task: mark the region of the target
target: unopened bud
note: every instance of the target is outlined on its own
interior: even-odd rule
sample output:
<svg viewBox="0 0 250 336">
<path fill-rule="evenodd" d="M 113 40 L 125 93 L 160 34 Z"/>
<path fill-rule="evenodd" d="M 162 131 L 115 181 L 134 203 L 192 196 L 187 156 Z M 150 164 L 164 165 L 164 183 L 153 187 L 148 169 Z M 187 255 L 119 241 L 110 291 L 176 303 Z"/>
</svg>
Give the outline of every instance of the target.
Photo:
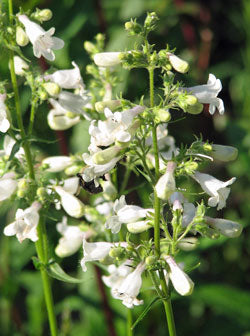
<svg viewBox="0 0 250 336">
<path fill-rule="evenodd" d="M 27 63 L 20 57 L 18 56 L 14 56 L 14 63 L 15 73 L 20 76 L 26 75 L 25 74 L 25 69 L 26 71 L 29 67 Z"/>
<path fill-rule="evenodd" d="M 83 167 L 82 166 L 74 165 L 73 166 L 67 167 L 64 172 L 65 172 L 65 174 L 69 176 L 71 175 L 75 175 L 81 171 Z"/>
<path fill-rule="evenodd" d="M 57 96 L 60 92 L 61 90 L 59 85 L 55 83 L 51 82 L 46 82 L 48 83 L 43 83 L 44 90 L 45 89 L 48 93 L 49 95 L 53 96 Z"/>
<path fill-rule="evenodd" d="M 203 108 L 203 104 L 202 104 L 198 102 L 196 104 L 192 105 L 188 105 L 187 109 L 186 107 L 186 112 L 192 114 L 197 115 L 195 114 L 200 114 L 202 112 Z"/>
<path fill-rule="evenodd" d="M 169 161 L 167 166 L 166 173 L 160 177 L 155 187 L 156 192 L 158 197 L 163 200 L 168 200 L 168 199 L 174 191 L 175 193 L 176 186 L 174 174 L 174 171 L 176 167 L 176 163 L 171 161 Z"/>
<path fill-rule="evenodd" d="M 154 256 L 149 256 L 147 257 L 146 257 L 145 261 L 146 265 L 150 266 L 153 265 L 157 262 L 157 258 Z"/>
<path fill-rule="evenodd" d="M 102 101 L 95 103 L 95 108 L 97 112 L 101 113 L 103 112 L 105 108 L 109 108 L 112 111 L 116 109 L 117 107 L 121 105 L 121 101 L 119 100 L 108 100 L 106 101 Z"/>
<path fill-rule="evenodd" d="M 123 247 L 119 246 L 117 247 L 115 247 L 110 250 L 109 255 L 111 257 L 119 260 L 124 258 L 125 256 L 125 249 Z"/>
<path fill-rule="evenodd" d="M 157 22 L 158 18 L 156 13 L 154 12 L 150 12 L 152 13 L 148 13 L 144 23 L 144 26 L 149 28 L 151 27 Z"/>
<path fill-rule="evenodd" d="M 100 151 L 94 154 L 92 158 L 94 163 L 100 165 L 101 165 L 105 164 L 109 162 L 118 155 L 121 150 L 122 149 L 118 146 L 113 146 L 106 149 Z"/>
<path fill-rule="evenodd" d="M 70 111 L 67 111 L 65 114 L 65 116 L 71 119 L 73 119 L 78 116 L 74 113 Z"/>
<path fill-rule="evenodd" d="M 186 73 L 189 69 L 189 65 L 188 63 L 177 56 L 171 53 L 167 53 L 168 58 L 170 63 L 175 70 L 181 73 Z"/>
<path fill-rule="evenodd" d="M 135 21 L 132 20 L 125 23 L 125 29 L 128 31 L 130 35 L 136 35 L 141 33 L 142 32 L 142 28 L 140 24 L 139 24 Z"/>
<path fill-rule="evenodd" d="M 46 199 L 48 195 L 46 189 L 47 188 L 41 187 L 38 188 L 36 193 L 40 201 L 42 202 Z"/>
<path fill-rule="evenodd" d="M 42 90 L 38 90 L 40 91 L 38 93 L 41 100 L 44 101 L 48 99 L 48 95 L 46 91 Z"/>
<path fill-rule="evenodd" d="M 195 105 L 198 101 L 198 99 L 193 95 L 187 95 L 185 100 L 188 105 Z"/>
<path fill-rule="evenodd" d="M 33 15 L 34 19 L 35 19 L 41 22 L 48 21 L 52 18 L 53 15 L 51 10 L 49 9 L 43 9 L 41 10 L 37 9 L 37 10 Z"/>
<path fill-rule="evenodd" d="M 121 62 L 119 55 L 122 54 L 119 52 L 105 52 L 101 53 L 98 53 L 94 55 L 94 61 L 97 66 L 102 67 L 111 67 L 120 64 Z"/>
<path fill-rule="evenodd" d="M 98 49 L 97 48 L 93 43 L 89 41 L 85 41 L 84 44 L 84 49 L 90 54 L 94 54 L 98 53 Z"/>
<path fill-rule="evenodd" d="M 161 109 L 156 108 L 154 111 L 156 118 L 155 117 L 157 123 L 158 122 L 167 122 L 171 120 L 171 115 L 169 111 L 169 110 L 164 109 L 160 108 Z"/>
<path fill-rule="evenodd" d="M 211 152 L 213 149 L 212 145 L 208 143 L 204 143 L 203 145 L 203 149 L 206 151 L 207 151 Z"/>
<path fill-rule="evenodd" d="M 139 222 L 129 223 L 127 224 L 127 228 L 129 232 L 136 234 L 137 233 L 141 233 L 147 230 L 151 227 L 148 223 L 148 221 L 137 221 Z"/>
<path fill-rule="evenodd" d="M 29 42 L 29 39 L 27 35 L 23 29 L 22 27 L 18 26 L 16 29 L 16 41 L 18 45 L 22 47 L 26 46 Z"/>
</svg>

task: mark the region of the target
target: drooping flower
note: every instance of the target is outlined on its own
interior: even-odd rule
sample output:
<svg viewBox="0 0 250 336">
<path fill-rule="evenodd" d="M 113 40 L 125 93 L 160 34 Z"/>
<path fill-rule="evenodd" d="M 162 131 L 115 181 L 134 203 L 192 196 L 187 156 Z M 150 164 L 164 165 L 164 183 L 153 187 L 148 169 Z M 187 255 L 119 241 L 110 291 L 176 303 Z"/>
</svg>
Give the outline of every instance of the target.
<svg viewBox="0 0 250 336">
<path fill-rule="evenodd" d="M 234 238 L 239 236 L 241 234 L 243 227 L 242 229 L 242 225 L 236 222 L 230 220 L 218 218 L 213 218 L 206 216 L 204 218 L 206 223 L 220 232 L 221 234 L 230 238 Z"/>
<path fill-rule="evenodd" d="M 41 26 L 36 23 L 32 21 L 25 15 L 18 15 L 19 21 L 24 25 L 26 33 L 30 41 L 33 45 L 33 51 L 35 56 L 39 58 L 43 56 L 50 61 L 54 61 L 55 56 L 52 50 L 53 49 L 57 50 L 63 48 L 64 44 L 64 41 L 56 37 L 52 37 L 55 31 L 55 28 L 51 28 L 46 32 Z"/>
<path fill-rule="evenodd" d="M 25 69 L 26 71 L 29 67 L 29 66 L 22 58 L 18 56 L 14 56 L 14 65 L 15 73 L 20 76 L 24 76 L 25 74 Z"/>
<path fill-rule="evenodd" d="M 16 175 L 14 172 L 11 172 L 7 173 L 0 178 L 0 201 L 2 201 L 9 198 L 15 191 L 17 187 L 18 182 L 17 184 L 16 178 L 15 180 Z"/>
<path fill-rule="evenodd" d="M 176 185 L 175 181 L 174 172 L 176 167 L 176 163 L 172 161 L 168 162 L 165 174 L 160 177 L 155 187 L 156 192 L 158 197 L 164 200 L 168 200 L 168 199 L 175 190 L 176 189 Z"/>
<path fill-rule="evenodd" d="M 60 197 L 62 207 L 63 207 L 67 214 L 68 214 L 73 217 L 78 218 L 82 217 L 84 213 L 84 205 L 78 198 L 73 195 L 72 191 L 76 191 L 75 185 L 75 181 L 73 181 L 72 190 L 66 191 L 66 186 L 63 187 L 59 186 L 55 186 L 53 187 L 56 192 Z M 71 185 L 67 187 L 71 188 Z"/>
<path fill-rule="evenodd" d="M 105 226 L 107 229 L 111 229 L 112 234 L 113 233 L 118 233 L 120 230 L 123 223 L 125 224 L 138 222 L 138 220 L 145 218 L 149 213 L 155 211 L 152 209 L 145 209 L 138 206 L 132 205 L 127 205 L 124 194 L 122 195 L 119 200 L 118 198 L 114 203 L 113 209 L 115 214 L 109 218 L 106 222 Z M 147 227 L 147 222 L 145 219 L 144 223 L 144 227 L 146 225 Z M 141 224 L 140 222 L 139 226 L 143 226 L 142 222 Z"/>
<path fill-rule="evenodd" d="M 137 266 L 135 270 L 127 275 L 124 279 L 117 287 L 112 290 L 112 294 L 114 298 L 122 300 L 122 302 L 126 307 L 131 309 L 135 306 L 142 304 L 143 304 L 143 300 L 139 300 L 137 299 L 137 295 L 139 294 L 142 283 L 142 272 L 143 272 L 145 268 L 145 264 L 142 262 L 137 265 Z"/>
<path fill-rule="evenodd" d="M 7 108 L 5 104 L 6 94 L 4 93 L 5 94 L 0 94 L 0 132 L 6 133 L 10 126 L 10 123 L 7 117 Z"/>
<path fill-rule="evenodd" d="M 200 103 L 205 104 L 209 104 L 209 110 L 210 114 L 214 114 L 216 107 L 221 115 L 222 114 L 224 113 L 224 105 L 223 100 L 217 97 L 222 88 L 222 85 L 220 80 L 216 78 L 213 74 L 209 74 L 209 76 L 207 84 L 201 85 L 196 86 L 187 88 L 182 88 L 186 91 L 191 93 L 197 98 Z"/>
<path fill-rule="evenodd" d="M 80 116 L 76 115 L 73 117 L 69 117 L 68 115 L 68 111 L 61 106 L 57 101 L 51 98 L 49 101 L 53 107 L 53 109 L 49 112 L 47 117 L 50 128 L 54 130 L 65 130 L 75 125 L 80 122 Z"/>
<path fill-rule="evenodd" d="M 29 239 L 33 241 L 34 242 L 38 240 L 37 232 L 36 230 L 39 220 L 39 211 L 42 205 L 38 202 L 34 202 L 31 206 L 24 210 L 22 209 L 18 209 L 15 216 L 16 220 L 12 223 L 6 226 L 4 230 L 4 234 L 7 236 L 11 236 L 16 235 L 16 236 L 20 243 L 22 243 L 24 239 Z"/>
<path fill-rule="evenodd" d="M 80 247 L 82 245 L 83 237 L 87 234 L 80 230 L 78 226 L 68 226 L 67 223 L 67 217 L 63 216 L 62 222 L 58 223 L 56 227 L 57 227 L 57 231 L 64 237 L 60 238 L 59 242 L 55 250 L 55 252 L 59 257 L 63 258 L 71 255 L 75 253 Z"/>
<path fill-rule="evenodd" d="M 193 288 L 194 288 L 194 284 L 192 280 L 190 278 L 181 268 L 175 261 L 171 256 L 166 256 L 165 259 L 170 269 L 169 273 L 167 273 L 167 277 L 169 276 L 173 285 L 175 289 L 179 294 L 184 296 L 192 294 Z"/>
<path fill-rule="evenodd" d="M 88 270 L 87 269 L 85 263 L 91 261 L 95 261 L 104 259 L 109 253 L 112 248 L 116 246 L 126 247 L 128 243 L 124 242 L 117 243 L 101 242 L 97 242 L 89 243 L 86 241 L 86 237 L 84 237 L 83 240 L 83 252 L 84 256 L 81 261 L 81 266 L 84 272 Z"/>
<path fill-rule="evenodd" d="M 234 177 L 229 180 L 225 182 L 219 180 L 210 175 L 202 173 L 196 171 L 193 175 L 192 177 L 200 184 L 202 189 L 209 195 L 211 196 L 208 201 L 208 205 L 212 207 L 213 207 L 217 206 L 217 210 L 219 210 L 226 206 L 226 201 L 228 197 L 230 192 L 230 188 L 227 187 L 232 184 L 237 179 Z"/>
<path fill-rule="evenodd" d="M 84 88 L 84 84 L 80 73 L 80 69 L 79 68 L 75 62 L 71 62 L 74 67 L 74 69 L 64 70 L 59 70 L 53 73 L 54 74 L 45 75 L 44 78 L 47 81 L 51 81 L 59 85 L 61 88 L 66 89 L 78 89 L 76 88 L 83 90 Z"/>
<path fill-rule="evenodd" d="M 72 165 L 72 160 L 70 157 L 66 156 L 53 156 L 47 158 L 42 161 L 42 165 L 48 165 L 48 168 L 46 168 L 46 171 L 51 172 L 60 172 L 62 171 L 71 165 Z"/>
</svg>

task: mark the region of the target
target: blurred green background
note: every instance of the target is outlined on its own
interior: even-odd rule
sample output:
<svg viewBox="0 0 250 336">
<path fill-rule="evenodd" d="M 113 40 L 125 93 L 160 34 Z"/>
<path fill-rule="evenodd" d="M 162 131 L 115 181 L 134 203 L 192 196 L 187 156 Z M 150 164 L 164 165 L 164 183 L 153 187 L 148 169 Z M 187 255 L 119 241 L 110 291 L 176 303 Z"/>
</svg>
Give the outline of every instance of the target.
<svg viewBox="0 0 250 336">
<path fill-rule="evenodd" d="M 193 1 L 181 0 L 104 0 L 82 1 L 70 0 L 52 1 L 15 1 L 16 12 L 21 5 L 24 9 L 49 8 L 53 11 L 53 19 L 44 25 L 46 29 L 52 26 L 56 27 L 56 35 L 65 41 L 65 47 L 56 53 L 55 68 L 70 68 L 73 60 L 79 65 L 86 85 L 89 79 L 85 74 L 85 68 L 90 60 L 82 45 L 85 40 L 92 40 L 97 33 L 102 32 L 107 37 L 106 50 L 117 51 L 128 49 L 132 46 L 132 41 L 123 29 L 124 23 L 132 17 L 138 17 L 139 22 L 143 20 L 147 11 L 155 11 L 160 18 L 158 27 L 150 39 L 157 49 L 164 48 L 166 43 L 176 48 L 176 53 L 189 61 L 191 70 L 183 79 L 188 86 L 206 82 L 210 72 L 222 81 L 223 87 L 220 97 L 224 100 L 225 113 L 222 117 L 216 114 L 212 117 L 207 110 L 197 116 L 191 116 L 178 124 L 169 127 L 170 134 L 175 136 L 177 145 L 182 142 L 191 143 L 194 139 L 193 134 L 203 134 L 203 138 L 216 143 L 235 146 L 240 150 L 237 161 L 224 165 L 217 163 L 212 165 L 212 175 L 227 181 L 232 176 L 238 177 L 233 187 L 226 207 L 219 216 L 243 223 L 244 229 L 242 235 L 236 239 L 203 240 L 195 251 L 183 253 L 183 261 L 187 263 L 201 262 L 201 266 L 191 273 L 191 277 L 195 283 L 194 295 L 187 297 L 173 296 L 173 305 L 178 335 L 220 336 L 225 335 L 250 336 L 250 247 L 249 238 L 250 190 L 249 186 L 250 176 L 250 93 L 250 1 L 228 0 Z M 0 335 L 7 336 L 31 335 L 36 336 L 49 335 L 40 277 L 39 273 L 35 271 L 30 259 L 35 253 L 33 244 L 25 240 L 21 246 L 15 238 L 6 238 L 2 233 L 4 225 L 13 218 L 13 210 L 7 202 L 0 207 L 1 222 L 0 237 Z M 80 286 L 54 281 L 53 288 L 61 336 L 84 336 L 112 335 L 106 319 L 102 290 L 96 281 L 97 268 L 89 266 L 84 282 Z M 86 150 L 89 141 L 82 138 L 82 132 L 86 132 L 87 124 L 83 123 L 59 135 L 66 142 L 47 146 L 40 146 L 45 155 L 60 154 L 67 149 L 72 152 Z M 121 69 L 119 90 L 123 90 L 125 99 L 137 99 L 142 95 L 148 96 L 147 73 L 143 70 L 134 70 L 130 73 Z M 135 335 L 145 335 L 156 336 L 167 335 L 162 306 L 158 304 L 135 329 Z M 110 301 L 116 334 L 120 336 L 126 335 L 126 310 L 120 301 Z M 35 131 L 39 137 L 46 135 L 48 139 L 55 139 L 57 135 L 47 127 L 45 115 L 49 109 L 42 105 L 37 116 Z M 63 260 L 62 264 L 67 273 L 82 276 L 79 262 L 82 251 L 78 254 Z M 0 79 L 8 78 L 7 58 L 5 54 L 0 54 Z M 28 112 L 29 90 L 25 88 L 22 92 L 22 110 Z M 50 228 L 52 244 L 56 244 L 59 237 L 54 228 Z M 133 310 L 134 320 L 144 308 L 138 307 Z M 146 302 L 150 301 L 146 291 L 141 293 Z"/>
</svg>

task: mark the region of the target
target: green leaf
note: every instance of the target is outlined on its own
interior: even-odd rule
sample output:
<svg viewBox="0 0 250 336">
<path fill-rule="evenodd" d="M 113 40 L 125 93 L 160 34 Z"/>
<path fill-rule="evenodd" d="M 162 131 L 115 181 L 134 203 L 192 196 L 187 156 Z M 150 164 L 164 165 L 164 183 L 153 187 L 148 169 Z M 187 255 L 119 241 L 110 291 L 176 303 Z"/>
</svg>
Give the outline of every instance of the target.
<svg viewBox="0 0 250 336">
<path fill-rule="evenodd" d="M 162 299 L 159 297 L 155 297 L 144 310 L 140 315 L 132 326 L 131 329 L 133 330 L 138 323 L 143 319 L 150 310 L 155 303 L 160 300 Z"/>
<path fill-rule="evenodd" d="M 21 146 L 21 142 L 19 142 L 17 141 L 12 148 L 9 158 L 9 161 L 11 161 L 15 155 L 19 150 Z"/>
<path fill-rule="evenodd" d="M 46 270 L 49 275 L 54 278 L 61 281 L 69 283 L 79 283 L 83 282 L 83 279 L 77 279 L 66 274 L 59 264 L 54 262 L 47 266 Z"/>
</svg>

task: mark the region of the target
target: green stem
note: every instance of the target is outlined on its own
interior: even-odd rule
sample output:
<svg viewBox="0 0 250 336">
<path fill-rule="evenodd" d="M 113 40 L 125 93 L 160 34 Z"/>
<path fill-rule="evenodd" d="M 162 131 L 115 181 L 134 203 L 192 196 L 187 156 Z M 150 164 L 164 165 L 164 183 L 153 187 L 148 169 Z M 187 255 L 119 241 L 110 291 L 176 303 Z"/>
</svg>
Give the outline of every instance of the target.
<svg viewBox="0 0 250 336">
<path fill-rule="evenodd" d="M 16 117 L 22 141 L 26 159 L 30 178 L 35 182 L 35 173 L 33 165 L 29 142 L 27 142 L 26 135 L 23 123 L 22 117 L 20 100 L 17 82 L 14 65 L 14 53 L 11 49 L 9 62 L 10 66 L 10 72 L 13 89 L 14 92 Z M 43 285 L 45 301 L 47 309 L 51 333 L 52 336 L 57 336 L 57 327 L 54 309 L 53 299 L 52 294 L 50 280 L 47 273 L 45 269 L 41 268 L 41 274 Z M 42 220 L 40 220 L 37 227 L 38 239 L 36 243 L 37 255 L 44 265 L 48 263 L 48 252 L 46 231 L 45 226 Z M 31 134 L 33 126 L 35 111 L 35 107 L 36 103 L 35 100 L 32 104 L 31 115 L 31 121 L 29 129 L 29 135 Z M 12 0 L 8 0 L 9 10 L 9 20 L 11 26 L 13 23 L 13 9 Z"/>
<path fill-rule="evenodd" d="M 36 98 L 34 99 L 32 99 L 31 111 L 30 115 L 30 119 L 28 131 L 28 135 L 29 137 L 32 133 L 34 123 L 35 115 L 36 107 L 38 99 Z"/>
<path fill-rule="evenodd" d="M 131 328 L 133 324 L 133 320 L 132 311 L 131 309 L 127 309 L 127 336 L 133 336 L 133 330 Z"/>
<path fill-rule="evenodd" d="M 164 295 L 163 300 L 164 308 L 165 310 L 168 327 L 169 332 L 169 336 L 175 336 L 176 334 L 174 319 L 171 303 L 169 292 L 164 275 L 163 270 L 160 268 L 159 273 L 161 288 Z M 161 255 L 160 246 L 160 215 L 161 205 L 160 200 L 157 195 L 155 188 L 154 189 L 154 234 L 155 254 L 158 259 Z M 153 146 L 155 162 L 155 177 L 156 181 L 158 180 L 160 175 L 159 162 L 159 154 L 157 138 L 157 125 L 154 125 L 152 129 L 152 134 Z M 150 107 L 153 108 L 154 106 L 154 68 L 148 68 L 149 74 L 150 96 Z"/>
</svg>

